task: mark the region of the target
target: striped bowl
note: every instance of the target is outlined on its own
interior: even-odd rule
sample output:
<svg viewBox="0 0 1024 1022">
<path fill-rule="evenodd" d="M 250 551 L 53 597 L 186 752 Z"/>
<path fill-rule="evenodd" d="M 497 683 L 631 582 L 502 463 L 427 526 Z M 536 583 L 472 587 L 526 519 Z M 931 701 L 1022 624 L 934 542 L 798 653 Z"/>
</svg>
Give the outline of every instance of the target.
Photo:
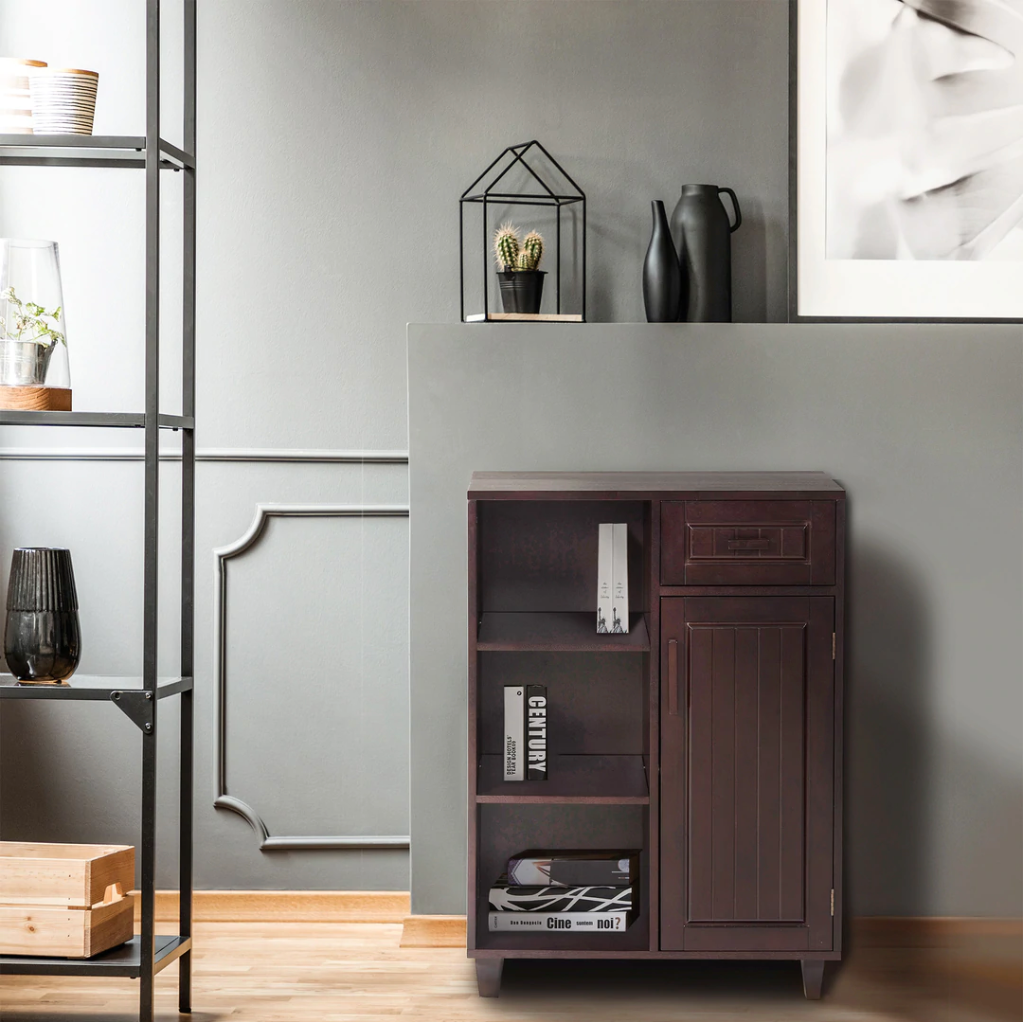
<svg viewBox="0 0 1024 1022">
<path fill-rule="evenodd" d="M 36 134 L 92 134 L 99 74 L 95 72 L 77 69 L 56 69 L 46 68 L 38 71 L 31 77 L 32 125 Z"/>
</svg>

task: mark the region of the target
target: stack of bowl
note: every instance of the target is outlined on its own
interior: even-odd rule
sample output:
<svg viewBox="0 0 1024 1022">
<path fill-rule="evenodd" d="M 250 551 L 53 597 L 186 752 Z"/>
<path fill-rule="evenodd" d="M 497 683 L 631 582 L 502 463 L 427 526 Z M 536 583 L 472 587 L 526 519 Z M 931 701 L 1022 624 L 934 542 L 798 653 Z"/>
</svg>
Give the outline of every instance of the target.
<svg viewBox="0 0 1024 1022">
<path fill-rule="evenodd" d="M 4 57 L 0 59 L 0 134 L 33 134 L 32 107 L 30 93 L 30 78 L 39 69 L 48 67 L 46 62 L 28 59 Z"/>
<path fill-rule="evenodd" d="M 62 134 L 66 133 L 90 135 L 92 131 L 99 76 L 97 72 L 68 68 L 60 69 L 47 68 L 37 70 L 31 77 L 32 124 L 35 134 Z"/>
</svg>

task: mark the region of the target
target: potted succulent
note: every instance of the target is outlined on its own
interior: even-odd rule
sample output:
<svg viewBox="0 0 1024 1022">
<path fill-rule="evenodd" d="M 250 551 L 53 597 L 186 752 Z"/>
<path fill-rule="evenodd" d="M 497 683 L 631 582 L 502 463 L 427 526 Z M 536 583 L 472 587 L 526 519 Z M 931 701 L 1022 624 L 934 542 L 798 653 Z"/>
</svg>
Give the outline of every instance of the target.
<svg viewBox="0 0 1024 1022">
<path fill-rule="evenodd" d="M 499 269 L 497 273 L 503 308 L 506 313 L 535 314 L 540 312 L 545 272 L 538 269 L 543 253 L 543 237 L 533 230 L 520 242 L 518 230 L 509 222 L 499 228 L 494 237 L 494 250 Z"/>
<path fill-rule="evenodd" d="M 21 300 L 12 285 L 0 290 L 0 309 L 4 310 L 0 318 L 0 385 L 39 387 L 44 386 L 51 357 L 58 343 L 66 345 L 65 335 L 60 331 L 62 309 L 58 307 L 51 311 L 34 302 Z"/>
</svg>

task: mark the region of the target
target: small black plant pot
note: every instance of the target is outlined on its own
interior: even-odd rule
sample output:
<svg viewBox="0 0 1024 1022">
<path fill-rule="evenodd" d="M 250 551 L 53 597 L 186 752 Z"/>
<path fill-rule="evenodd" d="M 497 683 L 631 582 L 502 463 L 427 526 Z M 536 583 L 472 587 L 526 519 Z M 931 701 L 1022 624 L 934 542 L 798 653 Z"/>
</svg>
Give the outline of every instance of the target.
<svg viewBox="0 0 1024 1022">
<path fill-rule="evenodd" d="M 544 281 L 546 271 L 532 270 L 498 272 L 499 285 L 504 313 L 535 314 L 540 313 Z"/>
<path fill-rule="evenodd" d="M 22 548 L 14 551 L 8 593 L 4 640 L 4 651 L 9 669 L 18 681 L 60 683 L 71 677 L 78 665 L 81 653 L 81 642 L 77 599 L 70 552 L 64 549 Z"/>
</svg>

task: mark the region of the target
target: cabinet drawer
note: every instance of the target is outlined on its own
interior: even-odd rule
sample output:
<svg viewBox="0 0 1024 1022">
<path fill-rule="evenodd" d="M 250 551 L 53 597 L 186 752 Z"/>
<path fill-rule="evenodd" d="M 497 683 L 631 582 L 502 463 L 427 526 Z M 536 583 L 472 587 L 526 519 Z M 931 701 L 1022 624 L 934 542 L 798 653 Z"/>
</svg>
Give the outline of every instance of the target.
<svg viewBox="0 0 1024 1022">
<path fill-rule="evenodd" d="M 829 500 L 773 501 L 732 500 L 728 501 L 664 501 L 661 505 L 661 580 L 665 585 L 829 585 L 835 583 L 835 503 Z"/>
</svg>

